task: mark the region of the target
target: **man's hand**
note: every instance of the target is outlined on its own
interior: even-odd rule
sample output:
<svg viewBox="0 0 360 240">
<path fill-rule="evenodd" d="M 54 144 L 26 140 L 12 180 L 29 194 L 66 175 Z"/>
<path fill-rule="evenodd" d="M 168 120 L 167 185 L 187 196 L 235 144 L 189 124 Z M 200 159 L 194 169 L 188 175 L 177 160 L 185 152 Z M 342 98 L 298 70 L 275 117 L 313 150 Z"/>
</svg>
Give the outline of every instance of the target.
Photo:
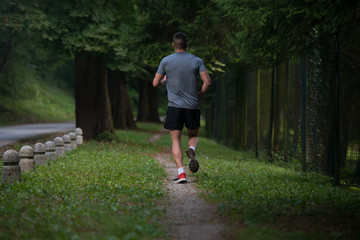
<svg viewBox="0 0 360 240">
<path fill-rule="evenodd" d="M 153 80 L 153 86 L 156 87 L 163 87 L 161 86 L 165 85 L 166 81 L 166 75 L 163 77 L 164 76 L 158 73 L 157 72 Z"/>
<path fill-rule="evenodd" d="M 159 84 L 158 87 L 161 87 L 165 85 L 166 83 L 167 76 L 166 75 L 162 78 L 164 79 L 161 79 Z"/>
<path fill-rule="evenodd" d="M 203 97 L 205 93 L 201 90 L 198 92 L 198 97 L 199 99 Z"/>
</svg>

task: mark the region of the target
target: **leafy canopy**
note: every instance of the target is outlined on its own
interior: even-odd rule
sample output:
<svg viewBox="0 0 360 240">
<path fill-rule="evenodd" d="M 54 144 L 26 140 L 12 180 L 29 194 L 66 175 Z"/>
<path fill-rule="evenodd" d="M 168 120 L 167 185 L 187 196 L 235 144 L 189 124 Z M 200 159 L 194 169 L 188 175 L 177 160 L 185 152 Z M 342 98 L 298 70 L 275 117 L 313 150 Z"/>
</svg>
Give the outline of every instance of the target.
<svg viewBox="0 0 360 240">
<path fill-rule="evenodd" d="M 259 66 L 273 66 L 295 54 L 302 54 L 311 47 L 313 43 L 324 37 L 334 33 L 341 24 L 359 19 L 360 13 L 359 8 L 360 2 L 355 0 L 340 0 L 336 1 L 320 0 L 309 0 L 303 1 L 289 0 L 264 0 L 260 1 L 252 0 L 214 0 L 218 7 L 222 8 L 226 16 L 231 18 L 234 22 L 233 28 L 234 38 L 232 38 L 233 45 L 236 50 L 238 61 L 242 61 Z"/>
</svg>

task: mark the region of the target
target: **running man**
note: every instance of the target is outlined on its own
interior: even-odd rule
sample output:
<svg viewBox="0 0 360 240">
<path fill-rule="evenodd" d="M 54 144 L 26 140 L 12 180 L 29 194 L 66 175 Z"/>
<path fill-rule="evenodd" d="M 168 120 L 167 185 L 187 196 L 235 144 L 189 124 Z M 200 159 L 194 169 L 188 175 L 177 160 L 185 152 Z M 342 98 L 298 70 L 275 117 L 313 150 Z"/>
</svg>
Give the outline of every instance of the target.
<svg viewBox="0 0 360 240">
<path fill-rule="evenodd" d="M 187 45 L 187 38 L 184 33 L 179 32 L 174 35 L 172 44 L 176 52 L 163 58 L 153 80 L 153 87 L 160 87 L 166 84 L 168 97 L 168 106 L 164 128 L 169 130 L 172 142 L 172 153 L 176 163 L 177 169 L 177 177 L 173 182 L 180 183 L 185 183 L 187 180 L 183 165 L 183 155 L 181 147 L 181 137 L 184 123 L 188 131 L 188 148 L 185 152 L 190 160 L 189 165 L 190 171 L 197 172 L 199 168 L 199 164 L 195 156 L 196 148 L 198 144 L 198 139 L 200 124 L 200 113 L 199 100 L 205 93 L 211 85 L 211 79 L 206 69 L 203 61 L 199 58 L 186 52 Z M 203 82 L 200 92 L 197 89 L 197 78 L 199 74 Z"/>
</svg>

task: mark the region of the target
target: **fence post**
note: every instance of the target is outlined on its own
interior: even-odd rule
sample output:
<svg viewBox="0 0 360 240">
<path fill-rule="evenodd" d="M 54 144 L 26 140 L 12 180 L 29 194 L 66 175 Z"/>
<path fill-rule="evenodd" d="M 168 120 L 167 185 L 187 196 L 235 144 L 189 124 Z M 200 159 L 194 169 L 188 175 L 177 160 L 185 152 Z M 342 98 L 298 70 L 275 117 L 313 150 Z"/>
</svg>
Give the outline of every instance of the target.
<svg viewBox="0 0 360 240">
<path fill-rule="evenodd" d="M 71 144 L 70 146 L 71 142 L 71 139 L 69 135 L 67 134 L 66 134 L 62 136 L 64 143 L 64 147 L 65 153 L 71 151 Z"/>
<path fill-rule="evenodd" d="M 306 124 L 307 116 L 306 118 L 307 108 L 307 89 L 306 85 L 307 83 L 306 79 L 307 71 L 306 59 L 304 57 L 302 60 L 302 71 L 303 69 L 302 76 L 302 111 L 301 130 L 301 136 L 302 144 L 301 148 L 302 152 L 302 164 L 303 172 L 307 172 L 307 165 L 306 160 L 307 156 L 306 141 Z"/>
<path fill-rule="evenodd" d="M 55 161 L 56 159 L 55 146 L 54 142 L 50 141 L 47 141 L 45 144 L 46 152 L 45 154 L 47 161 Z"/>
<path fill-rule="evenodd" d="M 26 145 L 22 147 L 19 152 L 20 162 L 21 172 L 31 171 L 35 170 L 35 162 L 33 158 L 34 158 L 34 151 L 32 147 Z"/>
<path fill-rule="evenodd" d="M 244 100 L 244 104 L 243 113 L 244 111 L 243 118 L 244 123 L 243 130 L 244 135 L 243 138 L 243 143 L 244 149 L 247 149 L 248 133 L 248 88 L 247 90 L 248 84 L 248 73 L 246 70 L 245 75 L 245 79 L 244 84 L 245 84 L 243 88 Z"/>
<path fill-rule="evenodd" d="M 274 139 L 274 115 L 275 109 L 275 81 L 276 71 L 276 67 L 273 67 L 272 69 L 271 88 L 271 101 L 270 105 L 271 105 L 270 115 L 270 119 L 269 138 L 269 145 L 268 156 L 271 162 L 273 161 L 273 157 Z"/>
<path fill-rule="evenodd" d="M 286 62 L 286 70 L 285 77 L 286 75 L 285 98 L 285 102 L 284 106 L 285 110 L 284 117 L 284 160 L 287 161 L 288 159 L 288 145 L 289 133 L 288 129 L 289 113 L 289 109 L 290 89 L 290 62 L 289 58 Z"/>
<path fill-rule="evenodd" d="M 34 146 L 34 157 L 35 165 L 42 165 L 46 163 L 47 161 L 45 154 L 46 150 L 46 148 L 44 144 L 40 143 L 36 143 Z"/>
<path fill-rule="evenodd" d="M 259 158 L 260 139 L 261 134 L 260 129 L 260 69 L 258 69 L 257 71 L 257 75 L 256 92 L 256 158 Z"/>
<path fill-rule="evenodd" d="M 340 82 L 339 61 L 339 56 L 340 58 L 339 51 L 339 30 L 337 30 L 336 35 L 336 40 L 335 67 L 335 98 L 334 111 L 335 125 L 335 129 L 334 136 L 335 134 L 334 143 L 334 184 L 338 186 L 340 185 L 340 146 L 339 142 L 340 134 L 340 99 L 339 95 L 340 87 Z"/>
<path fill-rule="evenodd" d="M 83 144 L 83 132 L 81 128 L 76 128 L 74 131 L 76 135 L 76 144 L 79 145 Z"/>
<path fill-rule="evenodd" d="M 14 150 L 7 150 L 3 155 L 2 159 L 4 166 L 3 164 L 2 171 L 2 182 L 6 183 L 10 183 L 16 181 L 21 181 L 21 169 L 19 165 L 19 153 Z"/>
<path fill-rule="evenodd" d="M 57 156 L 58 157 L 65 157 L 64 142 L 63 138 L 59 137 L 55 137 L 54 139 L 55 147 L 55 152 Z"/>
<path fill-rule="evenodd" d="M 69 132 L 68 134 L 70 138 L 70 146 L 71 150 L 75 150 L 77 148 L 76 139 L 76 134 L 73 132 Z"/>
</svg>

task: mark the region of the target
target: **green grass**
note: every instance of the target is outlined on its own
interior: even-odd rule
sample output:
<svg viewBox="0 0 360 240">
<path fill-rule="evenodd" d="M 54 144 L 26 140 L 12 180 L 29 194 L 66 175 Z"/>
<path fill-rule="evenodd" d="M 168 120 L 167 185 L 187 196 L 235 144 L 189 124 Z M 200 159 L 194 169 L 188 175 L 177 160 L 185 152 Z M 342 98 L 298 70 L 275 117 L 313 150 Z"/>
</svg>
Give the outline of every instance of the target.
<svg viewBox="0 0 360 240">
<path fill-rule="evenodd" d="M 163 129 L 163 125 L 165 124 L 161 123 L 152 123 L 140 122 L 136 122 L 136 125 L 139 129 L 143 131 L 156 132 L 161 131 L 159 130 Z"/>
<path fill-rule="evenodd" d="M 67 157 L 40 167 L 34 172 L 24 174 L 22 182 L 7 185 L 0 184 L 0 239 L 168 239 L 168 232 L 161 224 L 164 220 L 164 211 L 159 208 L 166 194 L 163 179 L 166 175 L 162 167 L 151 156 L 172 145 L 167 133 L 154 144 L 147 141 L 155 131 L 162 129 L 162 124 L 137 123 L 139 129 L 134 131 L 124 130 L 116 132 L 117 140 L 110 143 L 104 142 L 89 142 L 69 153 Z M 235 151 L 201 137 L 197 155 L 200 165 L 200 172 L 191 175 L 196 176 L 198 185 L 203 191 L 204 198 L 218 206 L 219 212 L 230 225 L 230 230 L 227 234 L 228 239 L 357 239 L 360 235 L 360 189 L 333 187 L 329 178 L 313 173 L 303 174 L 286 167 L 281 167 L 259 161 L 252 157 L 253 153 Z M 187 138 L 185 133 L 181 139 L 185 150 Z"/>
<path fill-rule="evenodd" d="M 36 171 L 23 174 L 21 182 L 8 185 L 0 184 L 0 239 L 157 239 L 166 237 L 166 233 L 158 221 L 164 213 L 156 205 L 165 194 L 162 180 L 165 175 L 163 168 L 152 158 L 146 153 L 155 153 L 157 149 L 146 141 L 151 134 L 137 131 L 117 131 L 120 143 L 108 143 L 90 142 L 69 153 L 66 158 L 58 160 L 47 165 L 38 167 Z"/>
<path fill-rule="evenodd" d="M 201 138 L 197 153 L 202 168 L 196 176 L 199 186 L 207 191 L 207 199 L 217 204 L 223 215 L 231 219 L 234 224 L 239 221 L 247 226 L 246 230 L 237 231 L 236 226 L 233 235 L 238 239 L 319 239 L 328 237 L 338 239 L 353 237 L 360 237 L 360 191 L 332 186 L 331 179 L 317 174 L 311 173 L 304 175 L 289 168 L 285 168 L 257 161 L 250 153 L 234 151 L 207 139 Z M 186 138 L 183 138 L 183 145 L 186 145 Z M 253 235 L 256 231 L 258 235 Z M 313 226 L 309 227 L 310 222 Z"/>
<path fill-rule="evenodd" d="M 0 116 L 0 126 L 24 123 L 39 122 L 48 122 L 67 121 L 75 119 L 75 106 L 74 97 L 68 92 L 54 85 L 50 85 L 45 83 L 34 82 L 28 90 L 29 92 L 20 96 L 12 97 L 8 97 L 0 96 L 0 110 L 2 114 Z"/>
</svg>

